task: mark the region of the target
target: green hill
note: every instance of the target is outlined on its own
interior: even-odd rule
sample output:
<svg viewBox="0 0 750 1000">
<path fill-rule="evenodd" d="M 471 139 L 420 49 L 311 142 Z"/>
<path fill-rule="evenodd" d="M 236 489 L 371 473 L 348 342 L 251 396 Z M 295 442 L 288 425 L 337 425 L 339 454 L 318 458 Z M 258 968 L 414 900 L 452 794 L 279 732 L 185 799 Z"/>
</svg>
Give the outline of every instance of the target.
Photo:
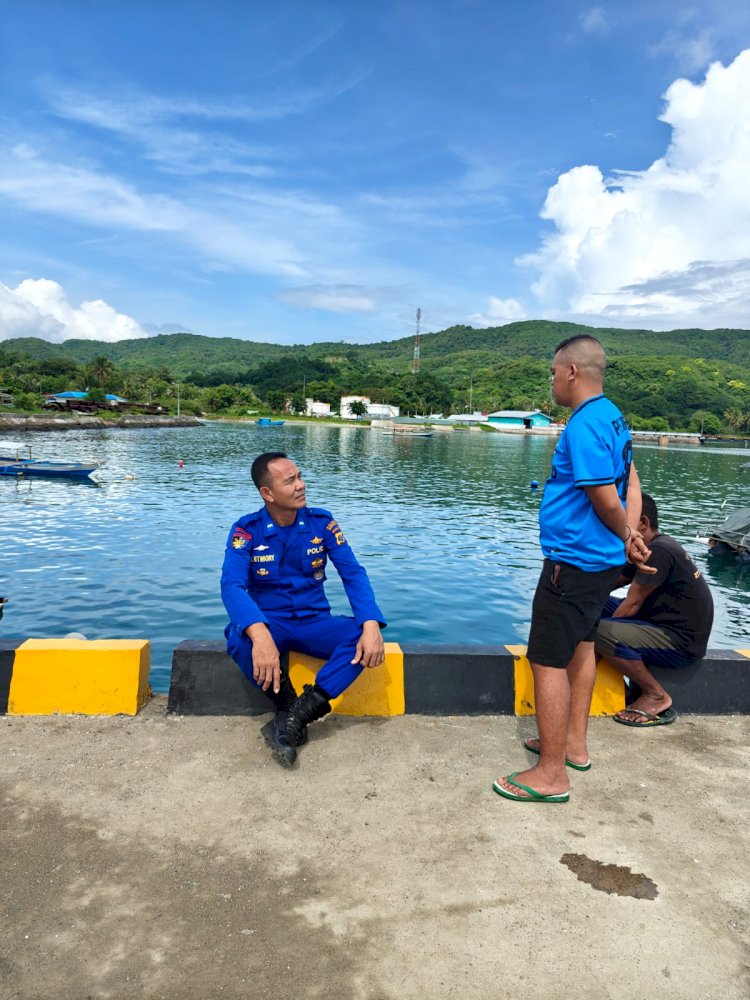
<svg viewBox="0 0 750 1000">
<path fill-rule="evenodd" d="M 626 355 L 687 357 L 750 365 L 750 331 L 737 329 L 655 331 L 588 327 L 570 323 L 543 321 L 525 321 L 492 328 L 477 329 L 466 326 L 457 326 L 421 336 L 422 369 L 436 372 L 496 363 L 498 356 L 549 359 L 556 342 L 578 333 L 590 333 L 601 340 L 610 358 Z M 69 340 L 59 345 L 32 338 L 12 339 L 0 343 L 0 351 L 39 359 L 63 356 L 88 365 L 97 356 L 107 357 L 120 368 L 127 370 L 167 367 L 174 376 L 183 377 L 192 372 L 217 368 L 246 370 L 266 362 L 300 354 L 341 365 L 355 360 L 388 368 L 410 369 L 413 352 L 413 337 L 362 345 L 336 342 L 292 346 L 179 333 L 113 343 L 87 340 Z"/>
<path fill-rule="evenodd" d="M 694 330 L 659 331 L 595 328 L 569 323 L 526 321 L 483 330 L 461 325 L 421 336 L 421 373 L 412 376 L 413 336 L 370 344 L 327 342 L 305 345 L 281 345 L 180 333 L 114 343 L 73 339 L 57 345 L 31 338 L 0 341 L 0 381 L 17 393 L 36 394 L 97 383 L 125 392 L 133 398 L 158 398 L 170 405 L 176 379 L 183 385 L 183 398 L 192 398 L 198 411 L 265 404 L 278 409 L 292 396 L 298 406 L 303 393 L 337 405 L 340 395 L 354 393 L 400 405 L 406 412 L 459 411 L 472 406 L 485 410 L 540 407 L 559 416 L 549 394 L 549 362 L 558 341 L 577 333 L 590 333 L 601 339 L 610 360 L 606 390 L 633 422 L 665 422 L 674 429 L 711 424 L 737 430 L 750 423 L 750 330 Z"/>
</svg>

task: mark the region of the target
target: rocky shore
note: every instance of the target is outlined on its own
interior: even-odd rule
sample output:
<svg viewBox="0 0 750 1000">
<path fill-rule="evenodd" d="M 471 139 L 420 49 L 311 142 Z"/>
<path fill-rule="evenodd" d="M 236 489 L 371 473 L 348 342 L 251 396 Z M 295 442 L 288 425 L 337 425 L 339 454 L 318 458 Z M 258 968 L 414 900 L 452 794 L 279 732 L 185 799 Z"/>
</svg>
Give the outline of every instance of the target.
<svg viewBox="0 0 750 1000">
<path fill-rule="evenodd" d="M 115 420 L 89 415 L 76 416 L 67 414 L 42 415 L 0 414 L 0 432 L 76 430 L 114 428 L 125 429 L 173 427 L 202 427 L 202 421 L 191 415 L 176 417 L 172 416 L 124 414 Z"/>
</svg>

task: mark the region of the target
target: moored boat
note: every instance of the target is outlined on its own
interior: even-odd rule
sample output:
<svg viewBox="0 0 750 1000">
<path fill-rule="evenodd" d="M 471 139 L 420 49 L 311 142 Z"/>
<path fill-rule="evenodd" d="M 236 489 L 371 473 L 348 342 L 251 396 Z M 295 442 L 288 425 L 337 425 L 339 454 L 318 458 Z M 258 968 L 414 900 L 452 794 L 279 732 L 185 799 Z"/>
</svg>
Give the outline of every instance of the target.
<svg viewBox="0 0 750 1000">
<path fill-rule="evenodd" d="M 0 475 L 18 478 L 32 477 L 49 478 L 88 478 L 100 467 L 99 463 L 84 463 L 40 460 L 33 457 L 31 446 L 20 442 L 0 441 Z"/>
<path fill-rule="evenodd" d="M 744 561 L 750 561 L 750 507 L 745 507 L 730 513 L 722 523 L 706 530 L 706 541 L 709 547 L 709 555 L 733 555 Z"/>
<path fill-rule="evenodd" d="M 259 418 L 255 421 L 256 425 L 267 427 L 270 426 L 281 426 L 286 422 L 283 420 L 274 420 L 270 418 Z"/>
</svg>

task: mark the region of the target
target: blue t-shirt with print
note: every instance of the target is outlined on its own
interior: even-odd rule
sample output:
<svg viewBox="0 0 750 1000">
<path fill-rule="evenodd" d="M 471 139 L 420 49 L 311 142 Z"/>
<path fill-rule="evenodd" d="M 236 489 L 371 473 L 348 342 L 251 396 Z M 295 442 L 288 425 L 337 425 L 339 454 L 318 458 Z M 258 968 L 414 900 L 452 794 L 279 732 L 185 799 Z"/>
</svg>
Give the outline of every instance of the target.
<svg viewBox="0 0 750 1000">
<path fill-rule="evenodd" d="M 632 440 L 626 421 L 615 405 L 602 395 L 587 399 L 574 410 L 559 440 L 553 456 L 551 475 L 546 483 L 539 514 L 541 547 L 545 557 L 570 564 L 588 572 L 596 572 L 624 563 L 624 542 L 608 529 L 598 517 L 584 487 L 615 484 L 624 506 L 626 500 L 632 453 Z"/>
</svg>

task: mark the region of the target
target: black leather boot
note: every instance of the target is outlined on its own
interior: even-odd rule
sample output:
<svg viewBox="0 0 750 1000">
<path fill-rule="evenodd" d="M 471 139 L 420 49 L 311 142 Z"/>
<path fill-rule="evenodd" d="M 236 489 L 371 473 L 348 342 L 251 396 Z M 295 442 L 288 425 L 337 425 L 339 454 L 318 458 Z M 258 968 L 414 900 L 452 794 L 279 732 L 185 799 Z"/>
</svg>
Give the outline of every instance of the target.
<svg viewBox="0 0 750 1000">
<path fill-rule="evenodd" d="M 282 674 L 279 693 L 271 691 L 266 692 L 273 701 L 276 707 L 274 718 L 265 724 L 261 729 L 261 733 L 270 749 L 275 760 L 284 767 L 290 767 L 295 763 L 297 756 L 296 746 L 304 744 L 307 740 L 307 733 L 305 729 L 296 745 L 291 743 L 288 737 L 287 730 L 289 711 L 297 700 L 297 694 L 287 674 Z"/>
<path fill-rule="evenodd" d="M 292 747 L 302 745 L 306 737 L 306 726 L 310 723 L 323 717 L 331 711 L 331 706 L 328 694 L 317 685 L 305 685 L 303 693 L 296 700 L 289 710 L 286 728 L 287 740 Z"/>
</svg>

